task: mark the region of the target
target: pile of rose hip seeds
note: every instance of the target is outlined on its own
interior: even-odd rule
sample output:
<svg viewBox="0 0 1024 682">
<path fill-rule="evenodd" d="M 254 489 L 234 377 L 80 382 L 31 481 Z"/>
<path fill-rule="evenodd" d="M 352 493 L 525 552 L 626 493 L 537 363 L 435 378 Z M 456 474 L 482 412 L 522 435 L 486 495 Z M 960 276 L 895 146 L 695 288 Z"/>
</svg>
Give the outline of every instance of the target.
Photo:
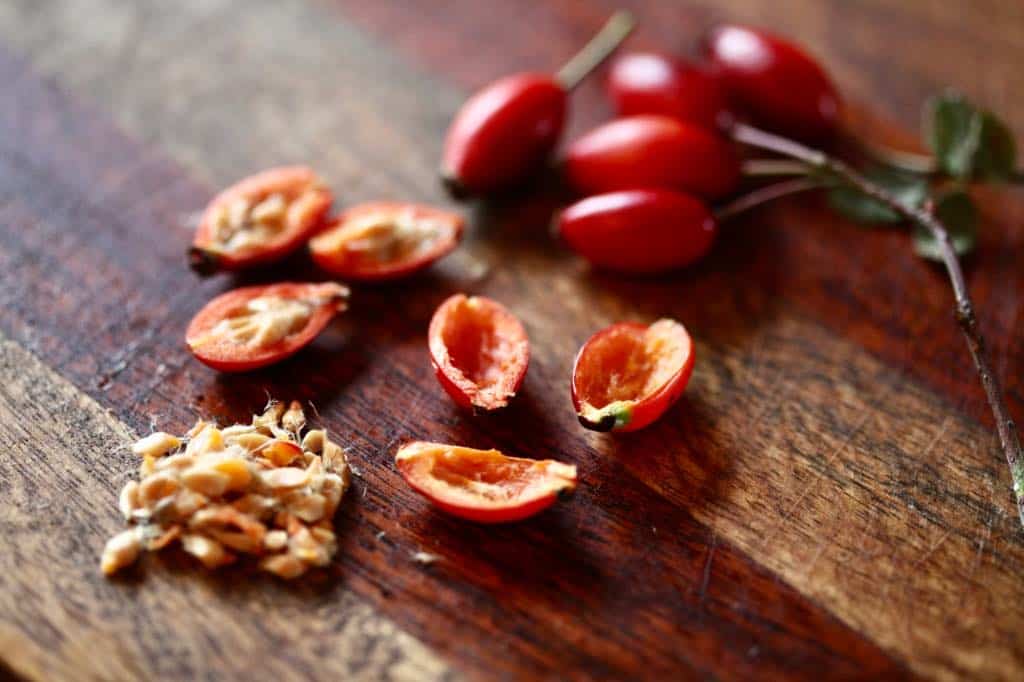
<svg viewBox="0 0 1024 682">
<path fill-rule="evenodd" d="M 108 575 L 134 562 L 143 550 L 156 551 L 176 541 L 208 569 L 231 563 L 241 554 L 258 558 L 260 568 L 283 578 L 296 578 L 315 566 L 326 566 L 334 556 L 336 545 L 332 519 L 351 479 L 343 450 L 321 430 L 304 431 L 305 419 L 301 406 L 294 402 L 286 409 L 282 403 L 271 403 L 263 414 L 253 417 L 251 424 L 235 425 L 222 429 L 200 420 L 182 439 L 158 431 L 135 443 L 132 451 L 142 458 L 139 482 L 131 481 L 121 490 L 119 507 L 131 527 L 110 539 L 101 557 L 101 569 Z"/>
<path fill-rule="evenodd" d="M 556 223 L 561 240 L 597 268 L 649 275 L 681 268 L 704 257 L 718 230 L 708 202 L 734 192 L 740 177 L 740 157 L 722 131 L 731 119 L 746 118 L 807 138 L 827 136 L 835 127 L 840 102 L 825 73 L 799 48 L 765 32 L 725 25 L 707 34 L 704 65 L 693 65 L 663 54 L 626 54 L 612 63 L 606 87 L 620 116 L 569 145 L 563 166 L 565 182 L 584 197 L 564 210 Z M 102 570 L 108 574 L 134 562 L 142 550 L 154 551 L 176 542 L 210 568 L 249 554 L 272 574 L 291 579 L 330 561 L 336 548 L 331 519 L 349 482 L 345 454 L 319 429 L 302 434 L 305 422 L 299 405 L 272 404 L 250 424 L 221 428 L 200 421 L 183 439 L 157 432 L 136 444 L 142 479 L 123 488 L 120 507 L 132 527 L 110 540 L 102 556 Z M 464 232 L 464 217 L 448 210 L 409 203 L 366 202 L 331 216 L 333 193 L 306 167 L 281 167 L 251 176 L 214 197 L 201 219 L 189 255 L 191 267 L 203 275 L 277 262 L 306 246 L 322 272 L 355 283 L 395 280 L 420 272 L 458 247 Z M 628 35 L 632 19 L 618 14 L 559 76 L 517 74 L 498 80 L 469 99 L 450 125 L 441 162 L 443 181 L 457 198 L 492 194 L 522 183 L 546 163 L 564 128 L 569 91 Z M 571 399 L 581 425 L 597 431 L 632 431 L 656 421 L 683 394 L 694 367 L 694 347 L 685 327 L 672 319 L 648 324 L 618 323 L 597 332 L 581 347 L 573 369 Z M 221 372 L 248 372 L 286 359 L 311 342 L 347 306 L 349 287 L 329 280 L 239 288 L 216 297 L 195 315 L 186 332 L 186 344 L 198 360 Z M 395 466 L 413 488 L 445 512 L 479 522 L 512 522 L 540 512 L 576 487 L 576 466 L 439 443 L 415 442 L 398 448 Z M 442 303 L 429 323 L 427 350 L 440 384 L 459 406 L 475 413 L 501 409 L 516 395 L 528 368 L 530 349 L 526 330 L 513 312 L 490 298 L 457 294 Z"/>
</svg>

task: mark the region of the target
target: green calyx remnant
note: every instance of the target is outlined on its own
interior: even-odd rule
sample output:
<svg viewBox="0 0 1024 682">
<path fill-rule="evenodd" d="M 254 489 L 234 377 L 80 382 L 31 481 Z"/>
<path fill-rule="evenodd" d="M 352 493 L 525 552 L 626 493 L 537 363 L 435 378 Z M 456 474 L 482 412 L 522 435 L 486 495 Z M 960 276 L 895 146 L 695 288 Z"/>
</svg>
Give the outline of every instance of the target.
<svg viewBox="0 0 1024 682">
<path fill-rule="evenodd" d="M 911 172 L 884 165 L 869 168 L 862 174 L 874 184 L 884 189 L 908 209 L 931 211 L 944 224 L 957 256 L 969 253 L 976 247 L 979 212 L 965 185 L 971 181 L 1008 182 L 1017 178 L 1015 167 L 1017 156 L 1016 144 L 1010 129 L 990 111 L 979 109 L 957 92 L 947 92 L 930 99 L 924 107 L 924 126 L 926 140 L 935 157 L 929 174 Z M 819 179 L 829 188 L 828 200 L 833 209 L 855 222 L 870 226 L 895 225 L 907 222 L 893 208 L 825 171 L 818 170 Z M 929 230 L 917 226 L 913 233 L 915 253 L 936 262 L 942 260 L 941 247 Z M 939 187 L 933 192 L 932 185 L 937 182 Z"/>
<path fill-rule="evenodd" d="M 602 408 L 597 408 L 585 403 L 579 415 L 579 419 L 582 425 L 589 429 L 604 432 L 619 429 L 629 424 L 632 418 L 633 401 L 620 401 L 610 403 Z"/>
</svg>

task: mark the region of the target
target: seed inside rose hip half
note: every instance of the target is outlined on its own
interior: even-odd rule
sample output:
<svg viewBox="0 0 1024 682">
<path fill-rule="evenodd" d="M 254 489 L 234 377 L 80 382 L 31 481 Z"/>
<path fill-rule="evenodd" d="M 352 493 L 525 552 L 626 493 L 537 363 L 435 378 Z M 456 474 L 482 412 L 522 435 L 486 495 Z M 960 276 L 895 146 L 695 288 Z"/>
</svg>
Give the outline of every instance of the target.
<svg viewBox="0 0 1024 682">
<path fill-rule="evenodd" d="M 274 168 L 249 177 L 223 191 L 212 200 L 204 212 L 189 252 L 190 265 L 197 273 L 205 275 L 221 270 L 236 270 L 282 259 L 303 245 L 324 223 L 334 197 L 311 169 L 301 166 Z"/>
<path fill-rule="evenodd" d="M 411 487 L 440 509 L 457 517 L 483 523 L 496 523 L 518 521 L 537 514 L 574 491 L 577 480 L 576 467 L 551 460 L 537 460 L 509 457 L 496 450 L 480 450 L 438 443 L 414 442 L 401 447 L 396 454 L 396 466 Z"/>
<path fill-rule="evenodd" d="M 618 323 L 599 331 L 586 342 L 577 355 L 572 377 L 572 398 L 579 420 L 584 427 L 597 431 L 635 431 L 653 423 L 681 396 L 687 385 L 694 366 L 694 351 L 691 340 L 685 328 L 675 320 L 663 319 L 648 326 L 636 323 Z"/>
<path fill-rule="evenodd" d="M 213 299 L 192 319 L 186 334 L 186 342 L 190 350 L 201 362 L 221 371 L 238 372 L 260 368 L 280 361 L 294 354 L 313 340 L 336 314 L 346 309 L 349 289 L 339 283 L 327 282 L 316 284 L 290 283 L 248 287 L 232 290 Z"/>
<path fill-rule="evenodd" d="M 457 294 L 444 301 L 434 314 L 429 327 L 428 341 L 432 364 L 439 382 L 459 406 L 468 409 L 491 410 L 506 406 L 522 384 L 529 363 L 529 341 L 521 322 L 502 305 L 486 297 Z"/>
<path fill-rule="evenodd" d="M 414 204 L 377 202 L 358 205 L 347 210 L 310 241 L 310 251 L 315 262 L 323 269 L 346 279 L 368 281 L 395 279 L 411 275 L 426 268 L 453 250 L 462 237 L 464 221 L 459 214 L 427 206 Z"/>
</svg>

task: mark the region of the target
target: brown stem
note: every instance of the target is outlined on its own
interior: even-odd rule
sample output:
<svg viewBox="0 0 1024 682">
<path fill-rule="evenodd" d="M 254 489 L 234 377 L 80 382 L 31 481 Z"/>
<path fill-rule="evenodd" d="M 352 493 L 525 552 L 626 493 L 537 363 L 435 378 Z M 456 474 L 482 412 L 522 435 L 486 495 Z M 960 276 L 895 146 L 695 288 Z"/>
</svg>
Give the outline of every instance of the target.
<svg viewBox="0 0 1024 682">
<path fill-rule="evenodd" d="M 763 204 L 788 195 L 820 188 L 824 185 L 819 180 L 802 177 L 764 186 L 756 189 L 716 208 L 714 212 L 716 219 L 721 222 Z"/>
<path fill-rule="evenodd" d="M 632 31 L 635 25 L 634 16 L 629 12 L 622 9 L 613 14 L 598 33 L 557 72 L 556 79 L 568 92 L 576 88 L 587 76 L 612 54 Z"/>
<path fill-rule="evenodd" d="M 742 161 L 741 174 L 746 177 L 765 177 L 794 175 L 803 176 L 807 175 L 808 171 L 807 165 L 797 161 L 782 159 L 750 159 Z"/>
<path fill-rule="evenodd" d="M 887 206 L 908 220 L 928 230 L 937 241 L 956 301 L 955 315 L 968 346 L 995 420 L 1000 443 L 1010 470 L 1020 520 L 1024 525 L 1024 457 L 1014 423 L 1010 417 L 998 379 L 992 370 L 987 355 L 986 348 L 968 292 L 962 270 L 946 228 L 929 209 L 908 206 L 880 187 L 874 184 L 843 162 L 824 153 L 789 139 L 742 124 L 736 124 L 732 130 L 732 137 L 739 142 L 764 150 L 772 151 L 801 161 L 812 167 L 823 171 L 841 180 Z"/>
</svg>

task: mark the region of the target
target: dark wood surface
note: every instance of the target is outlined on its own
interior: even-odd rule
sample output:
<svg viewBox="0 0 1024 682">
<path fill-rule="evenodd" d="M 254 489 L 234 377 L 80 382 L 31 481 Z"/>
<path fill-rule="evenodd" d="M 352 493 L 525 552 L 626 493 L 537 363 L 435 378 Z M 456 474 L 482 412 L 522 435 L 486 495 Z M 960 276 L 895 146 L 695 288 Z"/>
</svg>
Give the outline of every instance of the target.
<svg viewBox="0 0 1024 682">
<path fill-rule="evenodd" d="M 190 218 L 218 188 L 254 170 L 284 162 L 309 162 L 333 184 L 342 204 L 374 198 L 445 202 L 433 174 L 447 120 L 469 90 L 509 70 L 555 67 L 604 21 L 611 3 L 530 3 L 187 0 L 168 6 L 124 0 L 13 0 L 0 7 L 0 273 L 0 529 L 9 549 L 0 553 L 0 658 L 17 675 L 43 679 L 211 678 L 253 674 L 258 678 L 846 678 L 857 677 L 1018 678 L 1024 663 L 1024 534 L 1014 517 L 1004 465 L 939 272 L 914 258 L 900 232 L 863 231 L 836 218 L 814 199 L 787 201 L 730 225 L 705 263 L 662 279 L 623 279 L 591 272 L 548 238 L 547 223 L 560 198 L 546 188 L 465 209 L 472 227 L 464 248 L 423 277 L 397 285 L 355 289 L 352 310 L 309 349 L 276 369 L 225 378 L 196 363 L 183 347 L 184 326 L 206 299 L 236 284 L 316 275 L 304 257 L 258 273 L 200 281 L 184 265 Z M 184 429 L 199 415 L 238 420 L 260 406 L 268 394 L 311 401 L 361 473 L 338 518 L 341 550 L 334 567 L 299 586 L 287 586 L 241 571 L 206 576 L 178 560 L 150 560 L 124 580 L 105 581 L 95 568 L 102 543 L 119 526 L 115 492 L 134 468 L 123 447 L 133 433 Z M 1017 3 L 981 2 L 970 12 L 929 2 L 805 2 L 752 6 L 744 2 L 632 3 L 642 25 L 632 45 L 683 50 L 711 20 L 752 20 L 799 38 L 826 62 L 857 113 L 858 128 L 905 141 L 923 97 L 949 84 L 999 110 L 1023 134 L 1022 95 L 1012 86 L 1024 57 L 1024 12 Z M 698 364 L 686 398 L 653 428 L 626 438 L 585 433 L 576 424 L 566 390 L 573 353 L 591 332 L 613 321 L 667 316 L 684 321 L 697 341 Z M 390 463 L 396 444 L 412 438 L 443 440 L 577 463 L 583 484 L 573 501 L 522 525 L 486 529 L 439 516 L 406 487 Z M 426 323 L 436 304 L 457 290 L 498 298 L 521 317 L 532 339 L 533 359 L 522 394 L 504 414 L 475 418 L 457 412 L 432 378 L 424 341 Z M 985 232 L 969 267 L 970 283 L 1015 415 L 1023 415 L 1021 310 L 1024 203 L 1018 189 L 985 192 Z M 609 115 L 593 82 L 575 97 L 573 134 Z M 420 549 L 443 557 L 428 567 L 410 561 Z"/>
</svg>

